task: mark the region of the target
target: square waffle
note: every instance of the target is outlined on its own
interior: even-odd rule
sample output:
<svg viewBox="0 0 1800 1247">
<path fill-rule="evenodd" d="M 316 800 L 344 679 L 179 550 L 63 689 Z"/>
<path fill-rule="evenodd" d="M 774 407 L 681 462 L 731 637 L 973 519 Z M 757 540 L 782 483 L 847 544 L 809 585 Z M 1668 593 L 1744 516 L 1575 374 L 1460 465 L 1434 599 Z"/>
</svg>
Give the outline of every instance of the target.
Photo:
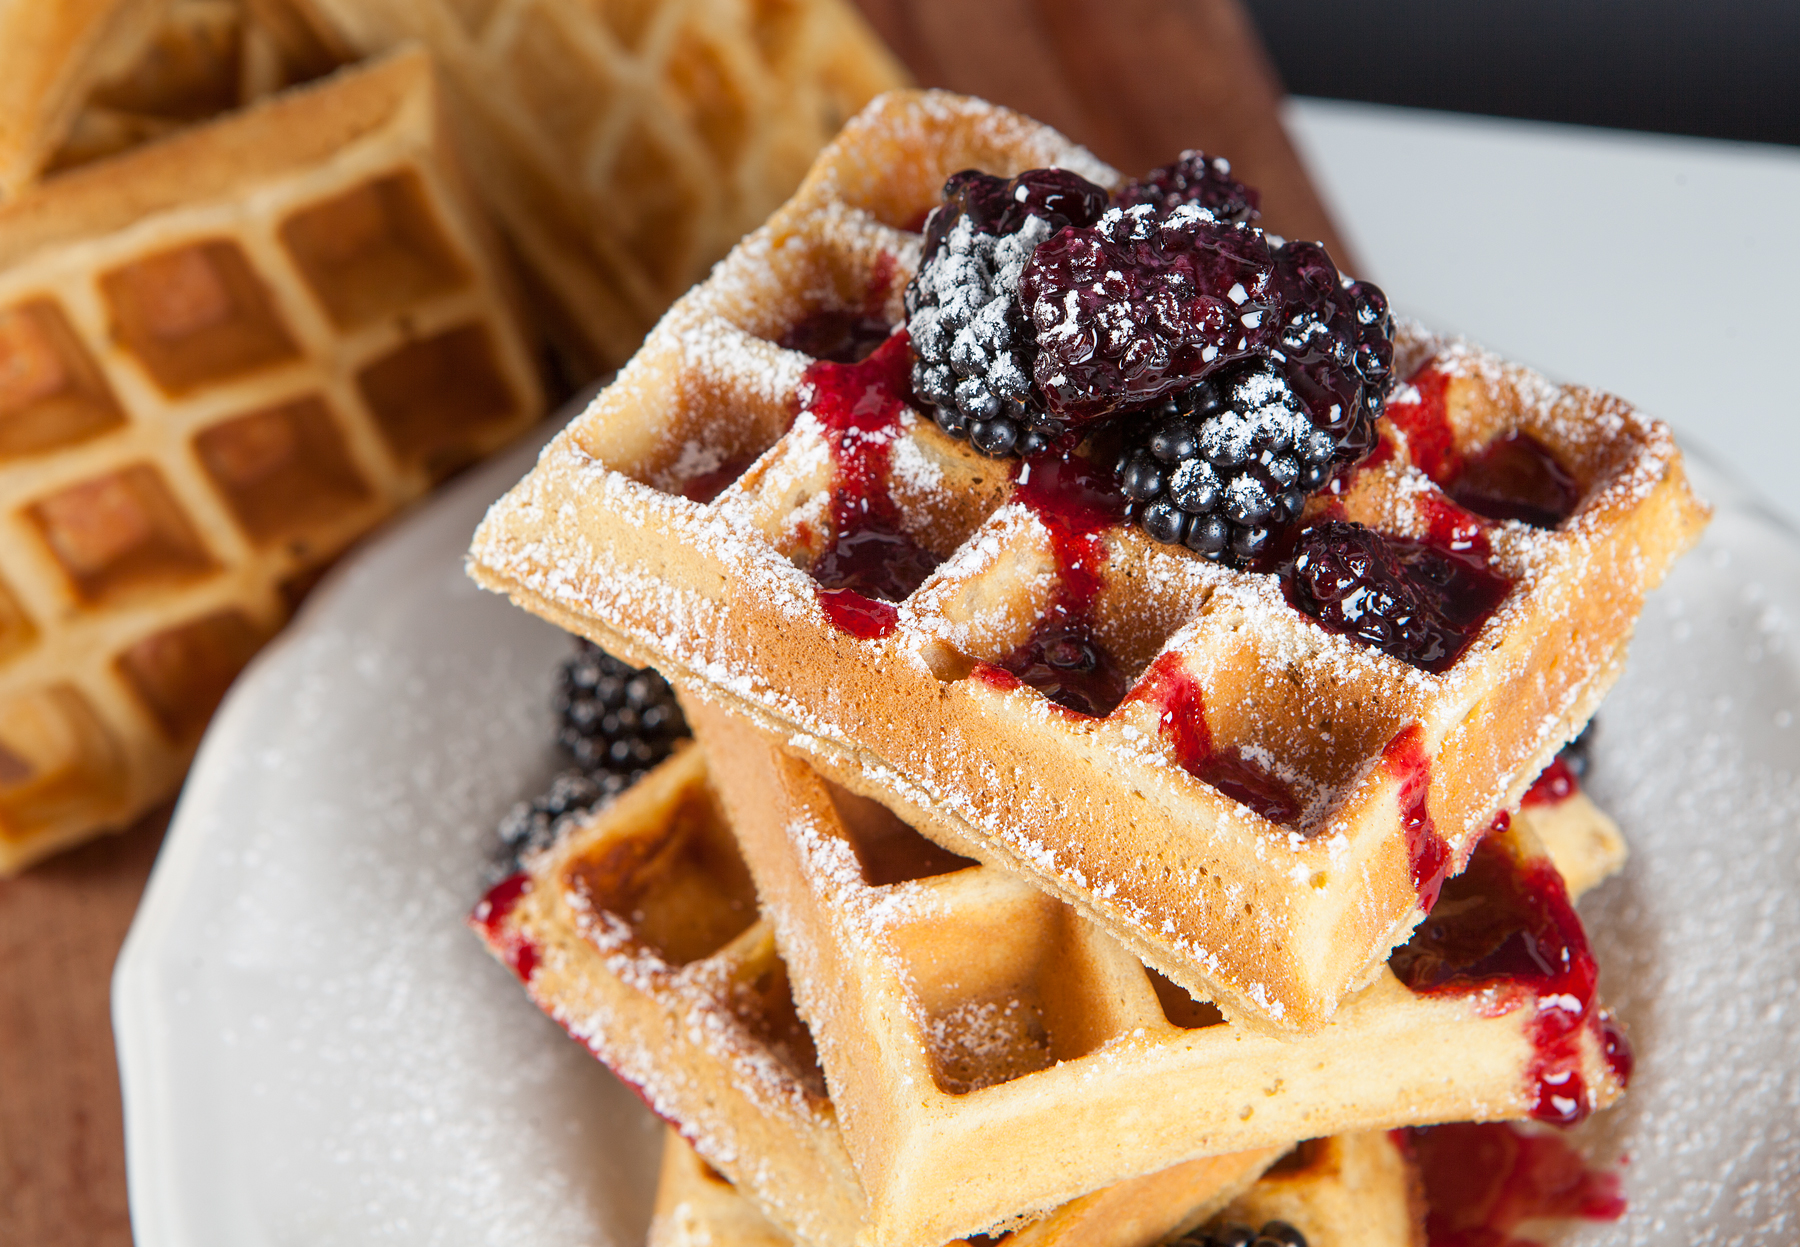
<svg viewBox="0 0 1800 1247">
<path fill-rule="evenodd" d="M 796 1014 L 787 976 L 768 925 L 757 918 L 753 892 L 698 749 L 688 747 L 489 894 L 473 922 L 494 953 L 520 976 L 533 1000 L 609 1066 L 783 1231 L 814 1247 L 887 1242 L 933 1247 L 947 1239 L 933 1224 L 887 1228 L 887 1237 L 870 1237 L 868 1204 L 844 1146 L 808 1029 Z M 1029 1242 L 1110 1243 L 1136 1225 L 1152 1240 L 1215 1212 L 1274 1161 L 1282 1148 L 1189 1160 L 1076 1199 L 1040 1219 Z M 993 1219 L 999 1226 L 1018 1220 L 1011 1212 Z"/>
<path fill-rule="evenodd" d="M 277 629 L 320 570 L 349 543 L 446 474 L 504 443 L 542 415 L 542 395 L 493 244 L 448 155 L 430 63 L 415 51 L 293 93 L 246 112 L 61 176 L 0 207 L 0 872 L 9 871 L 102 828 L 122 826 L 175 789 L 210 713 L 243 662 Z"/>
<path fill-rule="evenodd" d="M 897 336 L 860 365 L 821 364 L 779 342 L 825 315 L 901 321 L 901 293 L 920 256 L 919 227 L 948 173 L 973 165 L 999 174 L 1059 163 L 1107 186 L 1118 177 L 1051 132 L 1007 111 L 944 93 L 895 93 L 875 102 L 828 147 L 796 196 L 670 312 L 613 385 L 552 444 L 533 472 L 491 511 L 472 545 L 471 574 L 520 604 L 783 734 L 840 784 L 886 801 L 945 846 L 1020 873 L 1075 907 L 1188 992 L 1273 1030 L 1316 1029 L 1417 922 L 1443 877 L 1461 868 L 1482 830 L 1579 729 L 1618 672 L 1643 596 L 1704 523 L 1667 430 L 1609 396 L 1552 384 L 1473 348 L 1402 329 L 1395 373 L 1422 382 L 1395 397 L 1380 451 L 1342 489 L 1311 502 L 1400 537 L 1427 536 L 1447 517 L 1463 516 L 1512 586 L 1455 665 L 1434 675 L 1326 630 L 1287 604 L 1278 576 L 1233 571 L 1122 525 L 1080 530 L 1067 469 L 1027 481 L 949 437 L 905 403 L 905 350 Z M 1516 430 L 1538 439 L 1582 484 L 1579 505 L 1555 530 L 1473 521 L 1420 467 L 1401 409 L 1451 451 L 1473 452 Z M 1136 683 L 1106 718 L 1070 714 L 995 666 L 1047 621 L 1077 571 L 1093 583 L 1091 631 Z M 850 612 L 808 573 L 835 536 L 834 499 L 881 488 L 906 539 L 942 562 L 905 602 Z M 1296 795 L 1296 811 L 1278 823 L 1203 778 L 1215 763 L 1278 783 Z"/>
<path fill-rule="evenodd" d="M 367 55 L 415 38 L 430 48 L 445 70 L 461 140 L 487 205 L 515 248 L 557 341 L 593 372 L 623 363 L 667 306 L 793 191 L 816 153 L 844 121 L 881 91 L 906 83 L 905 73 L 845 0 L 630 0 L 298 0 L 347 43 Z"/>
<path fill-rule="evenodd" d="M 43 174 L 94 160 L 256 101 L 293 84 L 323 75 L 341 60 L 284 0 L 66 0 L 58 3 L 0 3 L 0 198 L 21 193 Z"/>
<path fill-rule="evenodd" d="M 1536 997 L 1500 990 L 1417 997 L 1386 974 L 1316 1037 L 1283 1040 L 1245 1031 L 1172 988 L 1064 906 L 999 871 L 956 860 L 841 791 L 746 727 L 695 707 L 716 783 L 697 749 L 683 751 L 493 892 L 478 913 L 478 929 L 535 1000 L 693 1141 L 706 1159 L 805 1241 L 925 1247 L 1053 1209 L 1095 1191 L 1211 1153 L 1270 1159 L 1297 1137 L 1346 1129 L 1529 1114 L 1542 1076 L 1578 1072 L 1594 1103 L 1611 1100 L 1620 1087 L 1585 1026 L 1553 1068 L 1528 1034 Z M 833 905 L 846 920 L 816 934 L 797 927 L 793 888 L 761 894 L 778 927 L 757 919 L 757 892 L 733 831 L 755 864 L 767 828 L 728 823 L 728 817 L 812 828 L 839 860 Z M 1622 845 L 1604 818 L 1588 804 L 1561 840 L 1580 855 L 1570 875 L 1599 876 L 1622 859 Z M 849 927 L 870 939 L 834 953 L 824 947 Z M 987 950 L 981 979 L 961 968 L 972 948 Z M 791 976 L 775 945 L 777 931 L 796 957 Z"/>
<path fill-rule="evenodd" d="M 1307 1140 L 1281 1158 L 1218 1216 L 1220 1222 L 1257 1226 L 1279 1218 L 1303 1232 L 1309 1247 L 1424 1247 L 1418 1178 L 1402 1147 L 1385 1131 Z M 648 1247 L 786 1247 L 793 1242 L 673 1131 L 667 1135 Z M 1053 1215 L 1003 1239 L 1008 1247 L 1142 1247 L 1165 1240 L 1169 1232 L 1117 1218 L 1074 1225 Z M 1208 1203 L 1183 1220 L 1204 1225 L 1212 1209 Z"/>
<path fill-rule="evenodd" d="M 915 833 L 885 807 L 835 786 L 744 719 L 689 699 L 687 710 L 790 975 L 799 1011 L 810 1027 L 846 1144 L 868 1196 L 876 1238 L 886 1242 L 894 1226 L 930 1223 L 940 1238 L 982 1229 L 1000 1210 L 1045 1209 L 1119 1179 L 1199 1155 L 1236 1152 L 1334 1133 L 1446 1121 L 1582 1115 L 1617 1096 L 1624 1081 L 1610 1066 L 1605 1012 L 1588 1007 L 1573 1033 L 1547 1044 L 1543 1018 L 1572 990 L 1561 982 L 1478 983 L 1465 990 L 1416 992 L 1390 967 L 1343 1004 L 1332 1023 L 1307 1036 L 1273 1036 L 1232 1021 L 1160 977 L 1097 927 L 1018 876 L 952 855 Z M 1590 876 L 1621 859 L 1615 828 L 1582 796 L 1561 817 L 1586 824 L 1588 839 L 1564 834 L 1584 863 L 1569 874 Z M 1524 810 L 1490 835 L 1527 873 L 1542 852 Z"/>
</svg>

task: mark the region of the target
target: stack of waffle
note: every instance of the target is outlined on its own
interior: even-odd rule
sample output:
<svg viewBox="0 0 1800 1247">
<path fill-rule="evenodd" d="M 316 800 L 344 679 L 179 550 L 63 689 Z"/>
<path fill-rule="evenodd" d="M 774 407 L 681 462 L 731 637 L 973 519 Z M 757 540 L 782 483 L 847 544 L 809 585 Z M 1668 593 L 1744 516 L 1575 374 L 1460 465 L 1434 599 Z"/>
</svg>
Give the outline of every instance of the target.
<svg viewBox="0 0 1800 1247">
<path fill-rule="evenodd" d="M 987 460 L 908 407 L 898 336 L 859 363 L 819 363 L 796 348 L 902 320 L 901 292 L 920 259 L 919 227 L 952 172 L 1066 166 L 1107 187 L 1119 177 L 1042 126 L 981 103 L 935 93 L 884 96 L 828 147 L 795 197 L 669 313 L 632 362 L 484 521 L 470 559 L 479 582 L 675 682 L 700 741 L 497 888 L 478 911 L 481 931 L 541 1004 L 631 1083 L 760 1214 L 803 1243 L 919 1247 L 1000 1231 L 1077 1241 L 1086 1208 L 1105 1203 L 1105 1242 L 1150 1243 L 1206 1220 L 1299 1141 L 1419 1124 L 1460 1120 L 1576 1120 L 1618 1096 L 1630 1067 L 1622 1035 L 1594 997 L 1593 964 L 1568 896 L 1604 876 L 1623 856 L 1615 830 L 1559 777 L 1555 760 L 1617 675 L 1642 598 L 1704 523 L 1666 431 L 1620 404 L 1404 327 L 1395 346 L 1402 389 L 1371 459 L 1312 504 L 1390 535 L 1478 548 L 1510 586 L 1448 669 L 1431 673 L 1317 625 L 1287 603 L 1279 576 L 1231 568 L 1156 542 L 1084 502 L 1078 470 Z M 1517 434 L 1542 447 L 1580 487 L 1569 513 L 1546 525 L 1484 521 L 1454 505 L 1429 469 Z M 1118 707 L 1097 717 L 1059 707 L 1000 663 L 1066 608 L 1079 578 L 1088 632 L 1134 680 Z M 813 576 L 845 532 L 844 497 L 870 499 L 937 568 L 901 603 L 845 595 Z M 771 1233 L 674 1154 L 658 1233 Z M 1309 1188 L 1317 1144 L 1257 1187 L 1274 1207 L 1281 1180 Z M 1311 1242 L 1372 1241 L 1334 1213 L 1302 1228 Z"/>
</svg>

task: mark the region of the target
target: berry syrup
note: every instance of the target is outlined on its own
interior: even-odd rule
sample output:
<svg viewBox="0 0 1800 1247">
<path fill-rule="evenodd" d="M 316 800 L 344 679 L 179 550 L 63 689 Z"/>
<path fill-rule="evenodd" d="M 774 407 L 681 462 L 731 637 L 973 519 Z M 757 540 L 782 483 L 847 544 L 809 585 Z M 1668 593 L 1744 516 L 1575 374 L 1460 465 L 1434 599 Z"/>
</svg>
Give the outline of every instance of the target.
<svg viewBox="0 0 1800 1247">
<path fill-rule="evenodd" d="M 895 604 L 913 593 L 937 565 L 938 558 L 915 543 L 903 530 L 888 488 L 891 447 L 902 433 L 902 418 L 908 409 L 911 362 L 907 334 L 899 331 L 859 363 L 844 364 L 821 360 L 808 367 L 802 380 L 812 393 L 806 407 L 824 426 L 836 474 L 831 503 L 832 543 L 815 561 L 811 569 L 821 607 L 835 628 L 860 639 L 874 639 L 891 634 L 899 617 Z"/>
<path fill-rule="evenodd" d="M 1123 519 L 1125 501 L 1108 475 L 1080 456 L 1057 457 L 1053 454 L 1026 460 L 1018 468 L 1012 499 L 1030 510 L 1048 532 L 1058 582 L 1050 607 L 1035 633 L 1014 651 L 994 661 L 977 663 L 973 675 L 993 687 L 1006 688 L 1028 685 L 1065 710 L 1088 717 L 1105 717 L 1124 699 L 1128 683 L 1116 660 L 1093 633 L 1092 612 L 1102 587 L 1101 571 L 1108 554 L 1103 534 Z"/>
<path fill-rule="evenodd" d="M 1394 951 L 1389 966 L 1408 988 L 1419 995 L 1487 993 L 1491 1017 L 1524 1005 L 1536 1008 L 1527 1029 L 1536 1053 L 1528 1075 L 1536 1091 L 1532 1117 L 1551 1124 L 1572 1125 L 1585 1118 L 1593 1107 L 1581 1073 L 1580 1033 L 1591 1028 L 1621 1082 L 1629 1079 L 1632 1059 L 1622 1033 L 1594 1005 L 1597 968 L 1561 877 L 1546 856 L 1519 861 L 1500 843 L 1489 837 L 1478 844 L 1463 873 L 1443 884 L 1440 897 L 1407 944 Z"/>
<path fill-rule="evenodd" d="M 1166 653 L 1156 659 L 1130 695 L 1157 707 L 1160 734 L 1171 744 L 1178 765 L 1198 779 L 1274 823 L 1290 827 L 1297 823 L 1303 811 L 1302 803 L 1282 782 L 1244 760 L 1239 754 L 1216 750 L 1206 718 L 1203 691 L 1198 682 L 1182 665 L 1178 654 Z"/>
<path fill-rule="evenodd" d="M 1423 910 L 1433 912 L 1451 865 L 1449 845 L 1436 827 L 1429 810 L 1428 802 L 1431 779 L 1431 763 L 1424 747 L 1422 728 L 1415 723 L 1406 726 L 1384 747 L 1382 764 L 1398 785 L 1397 799 L 1408 850 L 1411 878 Z"/>
<path fill-rule="evenodd" d="M 540 960 L 539 948 L 519 931 L 508 931 L 505 926 L 506 919 L 533 886 L 531 877 L 521 872 L 513 874 L 493 887 L 476 906 L 468 922 L 500 956 L 522 981 L 529 981 Z"/>
<path fill-rule="evenodd" d="M 1583 492 L 1579 484 L 1542 444 L 1525 432 L 1510 432 L 1470 455 L 1459 451 L 1448 419 L 1447 396 L 1451 378 L 1428 362 L 1410 380 L 1418 399 L 1390 402 L 1385 414 L 1405 432 L 1412 459 L 1461 509 L 1494 522 L 1515 519 L 1544 530 L 1555 528 L 1577 508 Z"/>
<path fill-rule="evenodd" d="M 1580 790 L 1579 780 L 1560 754 L 1538 775 L 1521 800 L 1521 804 L 1526 807 L 1555 805 L 1572 797 Z"/>
<path fill-rule="evenodd" d="M 856 309 L 826 308 L 813 312 L 789 327 L 778 340 L 778 346 L 802 352 L 818 360 L 844 364 L 860 363 L 881 346 L 891 334 L 893 326 L 881 313 L 896 273 L 897 261 L 891 253 L 883 252 L 876 258 L 862 308 Z"/>
<path fill-rule="evenodd" d="M 1524 1132 L 1509 1123 L 1455 1123 L 1398 1132 L 1419 1166 L 1427 1205 L 1426 1229 L 1429 1247 L 1537 1247 L 1531 1241 L 1514 1237 L 1513 1230 L 1524 1222 L 1540 1219 L 1620 1220 L 1627 1208 L 1618 1174 L 1592 1169 L 1575 1149 L 1554 1135 Z"/>
</svg>

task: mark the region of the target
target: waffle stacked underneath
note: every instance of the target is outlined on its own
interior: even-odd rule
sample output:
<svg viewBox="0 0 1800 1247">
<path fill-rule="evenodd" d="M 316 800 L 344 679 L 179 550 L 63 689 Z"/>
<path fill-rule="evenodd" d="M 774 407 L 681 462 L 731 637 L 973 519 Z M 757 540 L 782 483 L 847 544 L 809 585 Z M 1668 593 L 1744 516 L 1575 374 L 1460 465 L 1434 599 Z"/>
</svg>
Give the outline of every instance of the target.
<svg viewBox="0 0 1800 1247">
<path fill-rule="evenodd" d="M 510 439 L 542 413 L 539 386 L 495 248 L 446 149 L 431 66 L 415 51 L 337 77 L 172 138 L 62 175 L 0 206 L 0 873 L 105 827 L 120 827 L 174 789 L 225 686 L 337 552 L 435 481 Z"/>
<path fill-rule="evenodd" d="M 1286 1154 L 1225 1208 L 1218 1221 L 1256 1227 L 1278 1219 L 1300 1230 L 1310 1247 L 1424 1247 L 1419 1214 L 1418 1181 L 1403 1147 L 1384 1131 L 1312 1140 Z M 667 1135 L 648 1247 L 789 1247 L 794 1241 L 672 1130 Z M 1155 1205 L 1133 1197 L 1122 1207 L 1115 1203 L 1078 1222 L 1072 1217 L 1049 1217 L 1003 1239 L 1008 1247 L 1140 1247 L 1164 1237 L 1146 1224 Z M 1184 1222 L 1205 1223 L 1211 1201 L 1189 1211 Z"/>
<path fill-rule="evenodd" d="M 545 1010 L 614 1069 L 786 1232 L 808 1243 L 925 1247 L 1054 1212 L 1071 1225 L 1086 1198 L 1165 1208 L 1155 1240 L 1219 1205 L 1298 1138 L 1440 1120 L 1527 1116 L 1550 1080 L 1596 1104 L 1616 1096 L 1620 1082 L 1600 1052 L 1598 1011 L 1581 1020 L 1559 1057 L 1531 1030 L 1553 998 L 1523 983 L 1492 979 L 1446 991 L 1413 992 L 1385 972 L 1315 1036 L 1291 1040 L 1256 1034 L 1187 998 L 1066 907 L 991 868 L 957 860 L 842 792 L 749 727 L 702 710 L 701 731 L 720 780 L 715 790 L 699 748 L 681 752 L 492 892 L 477 913 L 477 928 Z M 838 859 L 826 928 L 807 931 L 806 868 L 787 881 L 762 879 L 785 850 L 756 842 L 782 826 L 801 827 L 792 849 Z M 1569 877 L 1595 879 L 1617 865 L 1623 850 L 1606 820 L 1585 803 L 1562 810 Z M 748 812 L 764 827 L 741 826 L 743 856 L 726 811 Z M 1506 839 L 1522 854 L 1532 840 L 1524 814 Z M 747 857 L 755 868 L 774 927 L 761 920 Z M 776 949 L 776 936 L 795 957 L 795 983 Z"/>
<path fill-rule="evenodd" d="M 1031 879 L 1195 997 L 1266 1030 L 1314 1031 L 1379 970 L 1491 824 L 1586 721 L 1619 670 L 1642 598 L 1704 523 L 1667 430 L 1606 395 L 1552 384 L 1472 348 L 1402 328 L 1395 372 L 1413 380 L 1395 399 L 1376 454 L 1307 507 L 1394 535 L 1484 550 L 1508 589 L 1456 662 L 1434 674 L 1322 628 L 1289 604 L 1278 576 L 1233 570 L 1150 539 L 1092 502 L 1092 473 L 1075 458 L 1024 469 L 982 457 L 908 406 L 906 340 L 898 334 L 861 364 L 824 364 L 779 343 L 812 338 L 820 322 L 900 323 L 900 294 L 919 261 L 919 226 L 949 174 L 971 165 L 999 175 L 1059 164 L 1110 187 L 1118 176 L 1050 131 L 1002 110 L 949 95 L 893 93 L 869 107 L 825 152 L 795 197 L 669 313 L 632 362 L 483 523 L 471 553 L 475 578 L 543 616 L 664 673 L 687 694 L 752 718 L 845 788 L 882 801 L 942 846 Z M 1088 581 L 1085 625 L 1128 679 L 1125 698 L 1101 718 L 1063 710 L 998 665 L 1057 612 L 1071 582 Z M 1578 484 L 1579 500 L 1554 526 L 1483 521 L 1449 501 L 1447 471 L 1516 432 L 1539 442 Z M 900 603 L 848 599 L 813 578 L 858 500 L 892 513 L 900 537 L 937 565 Z M 1285 801 L 1240 801 L 1244 775 Z"/>
</svg>

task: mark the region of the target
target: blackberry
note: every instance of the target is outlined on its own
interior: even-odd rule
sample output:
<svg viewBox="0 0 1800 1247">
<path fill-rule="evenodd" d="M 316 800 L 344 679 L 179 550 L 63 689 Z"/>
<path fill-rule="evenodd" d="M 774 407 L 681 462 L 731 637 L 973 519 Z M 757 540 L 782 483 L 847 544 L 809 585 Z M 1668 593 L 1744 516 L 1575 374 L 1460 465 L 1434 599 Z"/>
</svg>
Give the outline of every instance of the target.
<svg viewBox="0 0 1800 1247">
<path fill-rule="evenodd" d="M 559 722 L 557 740 L 581 770 L 614 772 L 632 780 L 668 756 L 676 742 L 690 733 L 670 685 L 653 670 L 633 668 L 585 640 L 578 640 L 578 650 L 559 667 L 553 703 Z"/>
<path fill-rule="evenodd" d="M 1128 208 L 1147 203 L 1165 212 L 1185 203 L 1193 203 L 1208 210 L 1219 221 L 1248 222 L 1258 218 L 1259 195 L 1255 190 L 1231 177 L 1229 162 L 1222 157 L 1210 156 L 1203 152 L 1191 150 L 1185 152 L 1174 162 L 1151 172 L 1122 188 L 1115 198 L 1117 206 Z"/>
<path fill-rule="evenodd" d="M 944 186 L 944 201 L 927 219 L 921 268 L 906 289 L 905 300 L 914 358 L 912 381 L 915 394 L 932 408 L 939 427 L 991 456 L 1041 453 L 1064 432 L 1060 424 L 1047 416 L 1031 385 L 1036 346 L 1017 299 L 1018 278 L 1038 244 L 1066 225 L 1091 223 L 1106 209 L 1107 192 L 1075 174 L 1059 169 L 1038 169 L 1007 180 L 969 169 L 953 175 Z"/>
<path fill-rule="evenodd" d="M 575 764 L 557 773 L 543 793 L 514 805 L 499 824 L 501 874 L 518 870 L 524 857 L 552 846 L 568 827 L 620 793 L 672 752 L 676 743 L 691 733 L 670 686 L 654 670 L 633 668 L 578 637 L 576 650 L 558 668 L 552 702 L 558 718 L 557 743 Z"/>
<path fill-rule="evenodd" d="M 558 773 L 544 792 L 529 800 L 516 803 L 503 818 L 498 827 L 507 873 L 517 870 L 524 857 L 551 847 L 570 823 L 582 819 L 605 801 L 623 791 L 631 782 L 626 776 L 613 772 L 590 772 L 577 769 L 568 769 Z"/>
<path fill-rule="evenodd" d="M 1475 557 L 1424 541 L 1384 536 L 1360 524 L 1333 519 L 1302 530 L 1281 573 L 1290 603 L 1332 631 L 1344 634 L 1429 672 L 1442 673 L 1454 663 L 1485 619 L 1504 596 L 1511 584 Z"/>
<path fill-rule="evenodd" d="M 1216 1224 L 1210 1227 L 1193 1230 L 1176 1240 L 1172 1247 L 1308 1247 L 1308 1242 L 1304 1234 L 1290 1223 L 1279 1220 L 1271 1220 L 1264 1223 L 1260 1230 L 1246 1224 L 1233 1222 Z"/>
<path fill-rule="evenodd" d="M 1342 453 L 1329 432 L 1316 427 L 1282 369 L 1269 360 L 1251 359 L 1224 370 L 1126 427 L 1117 466 L 1120 487 L 1131 501 L 1136 521 L 1157 541 L 1184 545 L 1211 558 L 1245 564 L 1269 552 L 1274 532 L 1298 518 L 1308 495 L 1325 483 Z"/>
</svg>

